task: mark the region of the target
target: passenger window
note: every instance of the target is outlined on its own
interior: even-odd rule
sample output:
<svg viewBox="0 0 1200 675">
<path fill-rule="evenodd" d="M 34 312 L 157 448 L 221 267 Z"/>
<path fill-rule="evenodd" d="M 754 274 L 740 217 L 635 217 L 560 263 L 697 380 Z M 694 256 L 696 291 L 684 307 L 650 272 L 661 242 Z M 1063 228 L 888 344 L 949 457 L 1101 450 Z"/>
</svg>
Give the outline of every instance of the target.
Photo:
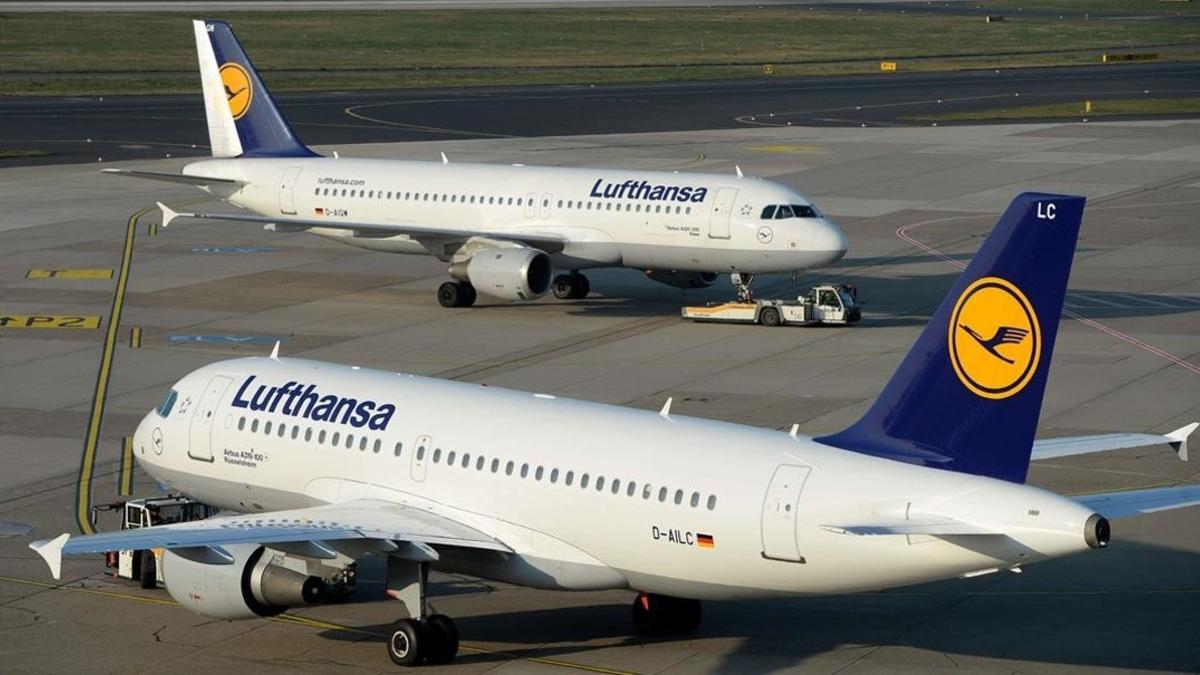
<svg viewBox="0 0 1200 675">
<path fill-rule="evenodd" d="M 318 435 L 318 443 L 324 446 L 326 439 L 326 430 L 321 430 Z"/>
<path fill-rule="evenodd" d="M 563 207 L 563 202 L 562 200 L 558 200 L 557 203 L 557 207 L 558 209 L 562 209 Z"/>
<path fill-rule="evenodd" d="M 710 495 L 707 500 L 707 509 L 711 511 L 715 509 L 716 503 L 716 495 Z"/>
<path fill-rule="evenodd" d="M 509 476 L 513 474 L 514 467 L 515 465 L 513 461 L 508 461 L 505 467 L 505 474 Z"/>
<path fill-rule="evenodd" d="M 553 483 L 557 483 L 559 472 L 560 471 L 556 468 L 551 471 L 550 476 L 550 481 L 553 485 Z"/>
<path fill-rule="evenodd" d="M 373 198 L 374 198 L 374 192 L 372 189 L 368 195 L 368 197 Z"/>
<path fill-rule="evenodd" d="M 793 217 L 793 215 L 790 205 L 780 205 L 775 215 L 775 219 L 784 219 Z"/>
<path fill-rule="evenodd" d="M 491 473 L 497 473 L 499 468 L 499 459 L 493 459 L 491 466 Z"/>
<path fill-rule="evenodd" d="M 661 213 L 662 207 L 661 205 L 656 205 L 655 208 L 655 212 L 657 213 Z"/>
<path fill-rule="evenodd" d="M 360 437 L 359 448 L 360 452 L 365 451 L 368 443 L 368 438 L 364 436 Z"/>
<path fill-rule="evenodd" d="M 426 452 L 426 446 L 422 445 L 418 447 L 416 455 L 416 459 L 419 461 L 424 459 Z"/>
<path fill-rule="evenodd" d="M 633 497 L 636 491 L 636 483 L 633 481 L 631 481 L 627 484 L 626 493 L 628 497 Z"/>
<path fill-rule="evenodd" d="M 373 446 L 373 453 L 377 454 L 381 453 L 382 445 L 381 439 L 375 439 Z"/>
<path fill-rule="evenodd" d="M 469 468 L 470 462 L 470 457 L 469 453 L 464 453 L 462 457 L 462 462 L 461 464 L 462 468 Z"/>
<path fill-rule="evenodd" d="M 258 431 L 259 421 L 260 420 L 255 419 L 251 421 L 251 427 L 250 429 L 252 433 L 256 433 Z"/>
<path fill-rule="evenodd" d="M 333 432 L 331 439 L 331 446 L 338 447 L 341 436 L 340 432 Z"/>
<path fill-rule="evenodd" d="M 540 481 L 542 480 L 544 473 L 544 468 L 541 466 L 537 466 L 535 473 L 535 480 Z"/>
<path fill-rule="evenodd" d="M 567 471 L 564 482 L 568 486 L 572 486 L 574 476 L 573 471 Z"/>
<path fill-rule="evenodd" d="M 432 461 L 436 464 L 440 462 L 440 458 L 442 452 L 440 448 L 436 448 L 433 453 L 432 457 Z"/>
<path fill-rule="evenodd" d="M 587 210 L 591 210 L 592 208 L 592 202 L 588 201 L 587 204 L 586 208 Z"/>
<path fill-rule="evenodd" d="M 345 438 L 345 445 L 346 449 L 352 449 L 354 442 L 354 438 L 353 434 L 347 434 Z"/>
<path fill-rule="evenodd" d="M 525 479 L 528 475 L 529 469 L 529 465 L 526 463 L 522 465 L 520 472 L 520 477 Z"/>
<path fill-rule="evenodd" d="M 596 480 L 596 488 L 595 488 L 598 492 L 603 491 L 604 483 L 605 485 L 605 480 L 603 476 L 598 476 Z"/>
<path fill-rule="evenodd" d="M 273 423 L 271 421 L 267 421 L 264 426 L 264 435 L 270 435 L 271 433 Z"/>
<path fill-rule="evenodd" d="M 690 506 L 694 508 L 698 506 L 700 498 L 699 492 L 693 492 L 691 496 L 690 502 Z"/>
<path fill-rule="evenodd" d="M 691 208 L 692 207 L 688 206 L 685 211 L 686 214 L 691 214 Z"/>
<path fill-rule="evenodd" d="M 278 437 L 283 438 L 286 432 L 286 425 L 281 422 L 278 426 Z"/>
<path fill-rule="evenodd" d="M 447 458 L 447 465 L 452 466 L 455 464 L 456 456 L 456 451 L 450 451 Z"/>
<path fill-rule="evenodd" d="M 589 482 L 589 474 L 585 473 L 580 476 L 580 487 L 583 489 L 587 489 Z"/>
<path fill-rule="evenodd" d="M 549 205 L 549 200 L 544 198 L 542 207 L 548 207 Z"/>
<path fill-rule="evenodd" d="M 679 505 L 682 503 L 683 499 L 684 492 L 681 490 L 676 490 L 674 497 L 674 504 Z"/>
<path fill-rule="evenodd" d="M 665 502 L 667 498 L 668 493 L 668 489 L 666 487 L 662 487 L 659 491 L 658 497 L 658 501 Z"/>
<path fill-rule="evenodd" d="M 402 442 L 396 442 L 394 449 L 394 457 L 400 457 L 402 453 Z"/>
<path fill-rule="evenodd" d="M 300 430 L 298 426 L 293 426 L 292 428 L 292 432 L 291 436 L 293 440 L 297 440 L 299 435 L 299 430 Z"/>
<path fill-rule="evenodd" d="M 321 190 L 320 188 L 316 188 L 313 195 L 320 196 L 320 192 Z"/>
<path fill-rule="evenodd" d="M 643 491 L 642 495 L 644 500 L 649 500 L 651 496 L 652 489 L 650 484 L 645 484 L 643 487 Z"/>
<path fill-rule="evenodd" d="M 606 204 L 606 210 L 611 211 L 612 209 L 612 203 L 610 202 Z"/>
<path fill-rule="evenodd" d="M 239 420 L 238 425 L 238 430 L 240 431 L 244 430 L 246 422 L 246 418 L 242 416 Z"/>
<path fill-rule="evenodd" d="M 312 428 L 305 428 L 305 442 L 311 442 L 313 434 Z"/>
<path fill-rule="evenodd" d="M 485 463 L 485 458 L 482 456 L 478 456 L 476 463 L 476 471 L 482 471 Z"/>
<path fill-rule="evenodd" d="M 618 494 L 620 490 L 620 479 L 613 479 L 612 483 L 611 490 L 613 494 Z"/>
</svg>

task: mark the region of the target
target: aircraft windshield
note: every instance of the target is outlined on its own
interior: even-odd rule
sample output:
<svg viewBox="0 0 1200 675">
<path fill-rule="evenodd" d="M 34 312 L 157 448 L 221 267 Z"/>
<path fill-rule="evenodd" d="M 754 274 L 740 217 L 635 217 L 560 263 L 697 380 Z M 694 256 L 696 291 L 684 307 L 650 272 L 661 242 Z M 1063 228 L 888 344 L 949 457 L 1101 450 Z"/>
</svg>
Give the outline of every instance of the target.
<svg viewBox="0 0 1200 675">
<path fill-rule="evenodd" d="M 172 388 L 164 397 L 160 404 L 155 408 L 155 412 L 161 417 L 166 418 L 172 410 L 177 398 L 177 392 Z"/>
<path fill-rule="evenodd" d="M 816 218 L 821 217 L 820 212 L 812 205 L 798 204 L 784 205 L 770 205 L 764 208 L 761 215 L 761 219 Z"/>
</svg>

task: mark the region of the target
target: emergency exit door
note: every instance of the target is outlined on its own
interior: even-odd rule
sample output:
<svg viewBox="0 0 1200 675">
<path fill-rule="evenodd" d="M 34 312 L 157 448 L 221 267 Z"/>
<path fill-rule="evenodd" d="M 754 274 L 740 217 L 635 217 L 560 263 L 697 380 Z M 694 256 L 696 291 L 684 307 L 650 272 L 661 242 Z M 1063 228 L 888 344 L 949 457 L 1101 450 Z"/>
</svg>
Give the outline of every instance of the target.
<svg viewBox="0 0 1200 675">
<path fill-rule="evenodd" d="M 709 227 L 709 238 L 726 239 L 730 238 L 730 221 L 736 195 L 738 188 L 720 188 L 717 192 L 710 214 Z"/>
<path fill-rule="evenodd" d="M 799 502 L 802 491 L 810 472 L 810 467 L 791 465 L 780 465 L 776 470 L 765 497 L 762 516 L 763 557 L 778 560 L 803 563 L 804 559 L 799 550 L 797 535 L 797 529 Z"/>
<path fill-rule="evenodd" d="M 213 425 L 216 409 L 232 382 L 232 378 L 219 375 L 211 379 L 196 408 L 191 421 L 189 436 L 188 456 L 193 459 L 209 462 L 213 462 L 212 445 Z"/>
<path fill-rule="evenodd" d="M 302 172 L 302 167 L 294 166 L 286 169 L 281 179 L 279 198 L 279 203 L 280 211 L 285 214 L 296 214 L 294 194 L 298 175 Z"/>
</svg>

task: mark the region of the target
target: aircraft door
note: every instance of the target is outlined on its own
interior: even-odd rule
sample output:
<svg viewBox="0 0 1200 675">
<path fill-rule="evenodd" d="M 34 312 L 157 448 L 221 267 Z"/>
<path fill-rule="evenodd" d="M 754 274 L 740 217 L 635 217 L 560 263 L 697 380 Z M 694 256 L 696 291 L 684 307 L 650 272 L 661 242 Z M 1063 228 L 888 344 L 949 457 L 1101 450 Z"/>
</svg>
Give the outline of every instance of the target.
<svg viewBox="0 0 1200 675">
<path fill-rule="evenodd" d="M 550 193 L 542 193 L 541 198 L 539 217 L 542 219 L 548 218 L 550 214 L 550 207 L 552 196 Z"/>
<path fill-rule="evenodd" d="M 298 176 L 302 172 L 302 167 L 294 166 L 286 169 L 281 179 L 279 198 L 279 207 L 281 212 L 285 214 L 296 214 L 295 200 L 294 197 L 296 184 Z"/>
<path fill-rule="evenodd" d="M 802 490 L 811 470 L 810 467 L 791 465 L 780 465 L 776 470 L 769 487 L 764 501 L 762 521 L 763 558 L 803 563 L 804 559 L 799 550 L 797 538 L 798 506 Z"/>
<path fill-rule="evenodd" d="M 212 450 L 212 430 L 216 409 L 233 380 L 228 376 L 217 375 L 211 379 L 195 410 L 190 423 L 188 456 L 193 459 L 208 462 L 214 461 Z"/>
<path fill-rule="evenodd" d="M 431 437 L 427 435 L 420 435 L 416 440 L 412 454 L 411 475 L 413 480 L 417 482 L 424 482 L 426 475 L 426 469 L 429 455 L 433 450 Z"/>
<path fill-rule="evenodd" d="M 709 237 L 717 239 L 730 239 L 730 223 L 734 202 L 738 188 L 719 188 L 715 197 L 709 220 Z"/>
<path fill-rule="evenodd" d="M 537 197 L 537 193 L 529 193 L 526 195 L 525 212 L 525 216 L 527 219 L 531 219 L 535 218 L 537 211 L 536 203 Z"/>
</svg>

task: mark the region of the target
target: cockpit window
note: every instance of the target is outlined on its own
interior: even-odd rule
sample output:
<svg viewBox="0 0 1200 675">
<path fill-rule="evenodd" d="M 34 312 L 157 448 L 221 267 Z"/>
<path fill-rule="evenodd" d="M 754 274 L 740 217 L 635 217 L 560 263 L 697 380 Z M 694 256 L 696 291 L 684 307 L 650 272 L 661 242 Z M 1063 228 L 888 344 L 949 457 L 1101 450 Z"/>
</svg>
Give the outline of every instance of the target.
<svg viewBox="0 0 1200 675">
<path fill-rule="evenodd" d="M 797 205 L 793 204 L 791 207 L 795 217 L 804 218 L 817 218 L 821 216 L 812 205 Z"/>
<path fill-rule="evenodd" d="M 793 214 L 790 205 L 780 205 L 776 212 L 775 219 L 784 219 L 793 217 Z"/>
<path fill-rule="evenodd" d="M 812 205 L 800 204 L 792 204 L 790 205 L 769 205 L 764 208 L 761 215 L 761 219 L 784 219 L 796 217 L 797 218 L 818 218 L 822 217 L 819 211 Z"/>
<path fill-rule="evenodd" d="M 773 218 L 777 207 L 774 205 L 769 205 L 764 208 L 762 212 L 761 219 L 766 219 L 768 220 Z"/>
<path fill-rule="evenodd" d="M 156 407 L 155 411 L 160 417 L 167 418 L 173 408 L 177 398 L 177 392 L 172 388 L 164 397 L 160 404 Z"/>
</svg>

